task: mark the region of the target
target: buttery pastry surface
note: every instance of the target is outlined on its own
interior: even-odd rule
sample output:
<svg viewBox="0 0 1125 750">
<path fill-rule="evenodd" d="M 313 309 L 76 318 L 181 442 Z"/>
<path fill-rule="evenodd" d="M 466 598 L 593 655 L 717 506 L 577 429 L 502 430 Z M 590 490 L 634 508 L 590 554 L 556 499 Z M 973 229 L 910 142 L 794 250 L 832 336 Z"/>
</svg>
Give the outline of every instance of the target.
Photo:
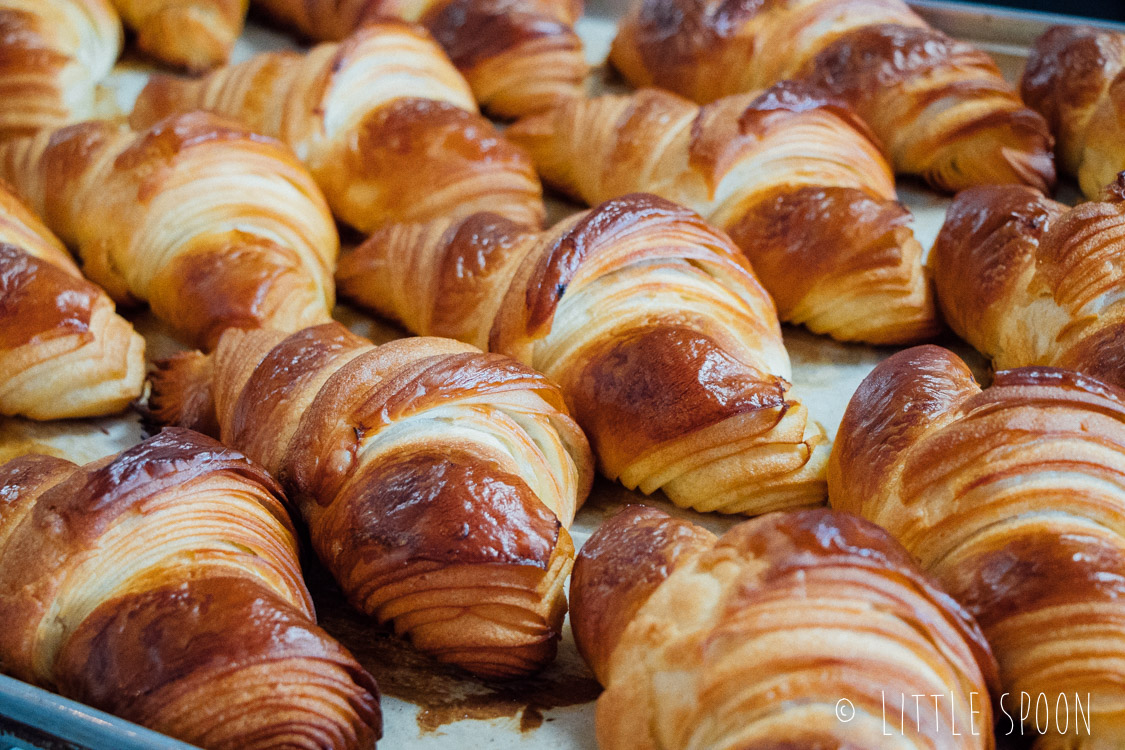
<svg viewBox="0 0 1125 750">
<path fill-rule="evenodd" d="M 165 63 L 193 71 L 201 71 L 226 62 L 243 28 L 250 0 L 112 0 L 126 24 L 136 32 L 137 46 L 146 53 Z"/>
</svg>

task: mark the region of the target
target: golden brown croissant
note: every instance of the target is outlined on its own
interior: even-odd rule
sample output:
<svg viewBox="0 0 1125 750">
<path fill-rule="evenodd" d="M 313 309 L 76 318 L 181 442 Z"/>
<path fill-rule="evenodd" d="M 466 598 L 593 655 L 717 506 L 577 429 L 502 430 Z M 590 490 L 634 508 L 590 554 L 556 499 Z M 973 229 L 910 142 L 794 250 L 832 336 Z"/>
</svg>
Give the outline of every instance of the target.
<svg viewBox="0 0 1125 750">
<path fill-rule="evenodd" d="M 378 694 L 374 681 L 340 644 L 316 626 L 310 598 L 301 579 L 294 531 L 276 483 L 243 456 L 189 430 L 168 430 L 117 456 L 80 467 L 63 459 L 39 455 L 17 458 L 0 467 L 0 667 L 7 673 L 210 750 L 368 750 L 381 731 Z"/>
<path fill-rule="evenodd" d="M 582 43 L 572 26 L 583 13 L 583 0 L 368 0 L 254 0 L 256 4 L 283 23 L 317 40 L 342 40 L 367 23 L 378 18 L 394 18 L 427 26 L 471 85 L 477 100 L 489 113 L 501 117 L 514 117 L 540 110 L 571 97 L 580 96 L 587 70 Z"/>
<path fill-rule="evenodd" d="M 1056 154 L 1062 171 L 1075 176 L 1087 198 L 1096 199 L 1105 185 L 1112 181 L 1118 172 L 1125 169 L 1125 34 L 1109 30 L 1078 26 L 1055 26 L 1044 33 L 1036 42 L 1029 57 L 1021 83 L 1021 92 L 1027 104 L 1044 116 L 1057 140 Z"/>
<path fill-rule="evenodd" d="M 130 324 L 116 313 L 113 303 L 103 291 L 83 278 L 64 247 L 18 199 L 0 185 L 0 414 L 45 419 L 98 416 L 119 412 L 140 395 L 144 379 L 144 341 Z"/>
<path fill-rule="evenodd" d="M 321 44 L 305 55 L 288 52 L 261 53 L 245 63 L 217 70 L 206 78 L 194 80 L 155 76 L 140 95 L 131 120 L 134 127 L 146 127 L 173 113 L 204 109 L 239 120 L 254 131 L 286 141 L 307 165 L 338 217 L 366 233 L 387 222 L 423 221 L 491 210 L 517 221 L 540 227 L 544 212 L 539 182 L 529 157 L 506 141 L 492 124 L 478 114 L 468 86 L 435 43 L 421 29 L 391 20 L 366 26 L 340 44 Z"/>
<path fill-rule="evenodd" d="M 97 83 L 110 73 L 121 50 L 122 40 L 121 21 L 107 0 L 0 0 L 0 124 L 0 139 L 30 135 L 43 128 L 55 128 L 94 116 L 97 108 Z"/>
<path fill-rule="evenodd" d="M 981 187 L 961 192 L 950 207 L 931 256 L 941 306 L 951 327 L 1001 369 L 1032 365 L 1049 365 L 1082 371 L 1125 388 L 1125 172 L 1104 192 L 1102 199 L 1070 208 L 1021 185 Z"/>
<path fill-rule="evenodd" d="M 1051 136 L 1043 119 L 1026 107 L 987 54 L 931 28 L 901 0 L 783 0 L 737 4 L 706 0 L 636 0 L 621 25 L 609 58 L 634 86 L 660 85 L 703 104 L 726 95 L 759 90 L 783 80 L 799 77 L 846 100 L 878 135 L 898 172 L 919 175 L 938 188 L 952 191 L 979 184 L 1020 183 L 1047 190 L 1055 181 Z"/>
<path fill-rule="evenodd" d="M 922 264 L 922 248 L 912 234 L 910 213 L 896 201 L 892 171 L 865 129 L 844 104 L 832 101 L 801 83 L 786 82 L 761 93 L 725 97 L 701 108 L 673 94 L 649 88 L 631 95 L 572 101 L 547 113 L 523 119 L 506 132 L 511 139 L 529 149 L 545 182 L 589 204 L 637 191 L 651 192 L 690 207 L 727 232 L 746 255 L 776 303 L 781 321 L 806 324 L 811 330 L 838 338 L 882 344 L 912 342 L 937 332 L 932 292 Z"/>
<path fill-rule="evenodd" d="M 141 134 L 107 121 L 92 121 L 0 145 L 0 178 L 8 180 L 63 240 L 79 251 L 86 274 L 118 301 L 143 300 L 185 339 L 210 347 L 226 327 L 294 329 L 329 320 L 335 294 L 331 278 L 339 241 L 328 207 L 311 177 L 286 146 L 208 114 L 196 113 L 167 119 Z"/>
<path fill-rule="evenodd" d="M 137 46 L 143 51 L 161 61 L 193 71 L 202 71 L 226 62 L 243 28 L 250 0 L 112 0 L 127 25 L 136 31 Z"/>
<path fill-rule="evenodd" d="M 632 194 L 609 202 L 540 233 L 490 214 L 478 214 L 457 222 L 387 227 L 340 261 L 340 292 L 421 334 L 449 336 L 519 359 L 560 384 L 574 415 L 589 436 L 604 474 L 646 494 L 662 488 L 678 505 L 732 513 L 750 513 L 822 502 L 827 439 L 819 425 L 809 419 L 806 407 L 789 392 L 789 362 L 772 302 L 731 240 L 689 210 L 652 195 Z"/>
<path fill-rule="evenodd" d="M 572 580 L 572 623 L 578 647 L 606 688 L 597 705 L 596 733 L 601 750 L 714 750 L 734 748 L 893 748 L 904 750 L 988 750 L 994 747 L 989 696 L 997 669 L 979 628 L 955 602 L 919 572 L 904 550 L 886 532 L 857 517 L 821 509 L 775 514 L 739 524 L 718 539 L 700 527 L 649 508 L 630 506 L 603 524 L 581 549 Z"/>
<path fill-rule="evenodd" d="M 219 428 L 224 443 L 243 451 L 284 481 L 307 521 L 314 548 L 355 606 L 409 638 L 418 649 L 484 676 L 513 677 L 533 672 L 553 659 L 566 608 L 563 586 L 573 563 L 574 549 L 567 528 L 590 487 L 593 466 L 586 440 L 567 414 L 557 388 L 518 362 L 453 341 L 429 338 L 402 339 L 377 347 L 334 322 L 289 335 L 266 331 L 226 333 L 211 358 L 195 353 L 172 358 L 154 377 L 152 405 L 160 421 Z"/>
<path fill-rule="evenodd" d="M 1042 692 L 1052 711 L 1066 695 L 1070 733 L 1059 734 L 1067 714 L 1038 727 L 1051 730 L 1037 748 L 1116 748 L 1125 741 L 1125 687 L 1120 678 L 1125 649 L 1125 392 L 1088 376 L 1055 368 L 1024 368 L 998 372 L 992 386 L 982 391 L 963 362 L 943 348 L 928 346 L 897 353 L 874 369 L 852 399 L 840 428 L 828 472 L 832 506 L 860 514 L 886 528 L 977 618 L 999 661 L 1004 691 L 1015 697 L 1007 712 L 1017 714 L 1021 692 L 1037 703 Z"/>
</svg>

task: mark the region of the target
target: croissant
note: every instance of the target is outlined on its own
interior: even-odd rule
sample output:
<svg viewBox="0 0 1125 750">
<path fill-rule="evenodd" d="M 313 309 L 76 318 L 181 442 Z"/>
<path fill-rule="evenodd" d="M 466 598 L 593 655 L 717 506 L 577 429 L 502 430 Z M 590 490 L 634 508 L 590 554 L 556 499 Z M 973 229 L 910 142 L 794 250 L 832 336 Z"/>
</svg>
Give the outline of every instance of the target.
<svg viewBox="0 0 1125 750">
<path fill-rule="evenodd" d="M 116 311 L 113 303 L 103 291 L 83 278 L 64 247 L 20 201 L 0 185 L 0 413 L 9 416 L 21 415 L 39 420 L 107 415 L 120 411 L 140 395 L 144 379 L 144 341 Z"/>
<path fill-rule="evenodd" d="M 386 222 L 427 220 L 491 209 L 516 221 L 540 226 L 544 212 L 540 185 L 529 157 L 506 141 L 491 123 L 477 113 L 470 89 L 439 48 L 421 29 L 389 20 L 367 26 L 339 44 L 321 44 L 305 55 L 289 52 L 265 53 L 197 80 L 154 76 L 139 97 L 131 121 L 134 127 L 145 128 L 171 114 L 203 108 L 239 120 L 253 130 L 286 141 L 304 161 L 338 217 L 367 234 Z"/>
<path fill-rule="evenodd" d="M 832 506 L 860 514 L 889 530 L 979 622 L 998 659 L 1003 689 L 1012 696 L 1043 694 L 1050 708 L 1066 705 L 1064 714 L 1037 728 L 1049 731 L 1036 748 L 1120 747 L 1125 737 L 1125 691 L 1119 666 L 1125 658 L 1125 414 L 1125 392 L 1085 375 L 1055 368 L 1022 368 L 997 372 L 992 386 L 982 391 L 963 362 L 945 349 L 928 345 L 897 353 L 877 366 L 850 401 L 838 434 L 828 472 Z"/>
<path fill-rule="evenodd" d="M 506 132 L 510 138 L 530 151 L 545 182 L 591 205 L 630 192 L 649 191 L 689 207 L 729 233 L 746 255 L 776 303 L 781 321 L 806 324 L 811 330 L 841 339 L 882 344 L 912 342 L 938 332 L 930 284 L 923 269 L 921 247 L 910 229 L 911 214 L 895 199 L 893 174 L 862 123 L 844 106 L 800 83 L 784 82 L 762 93 L 725 97 L 701 108 L 673 94 L 650 88 L 633 94 L 572 101 L 547 113 L 524 118 Z"/>
<path fill-rule="evenodd" d="M 789 390 L 789 362 L 772 302 L 730 240 L 689 210 L 652 195 L 636 194 L 618 198 L 539 233 L 491 214 L 478 214 L 459 221 L 387 227 L 342 259 L 337 279 L 341 293 L 420 334 L 448 336 L 521 360 L 559 384 L 575 417 L 591 440 L 603 474 L 648 494 L 661 488 L 677 505 L 731 513 L 750 513 L 822 502 L 827 437 Z"/>
<path fill-rule="evenodd" d="M 1032 49 L 1021 82 L 1021 93 L 1027 104 L 1044 116 L 1057 140 L 1056 154 L 1062 171 L 1077 177 L 1084 194 L 1095 200 L 1104 186 L 1113 180 L 1119 171 L 1125 170 L 1125 63 L 1125 34 L 1109 30 L 1078 26 L 1054 26 L 1038 38 Z"/>
<path fill-rule="evenodd" d="M 264 750 L 271 748 L 354 750 L 371 748 L 380 731 L 379 700 L 375 682 L 344 648 L 315 624 L 311 601 L 301 579 L 294 529 L 283 507 L 280 490 L 264 472 L 245 457 L 189 430 L 168 430 L 119 455 L 81 467 L 61 458 L 31 454 L 0 466 L 0 668 L 12 675 L 210 750 Z"/>
<path fill-rule="evenodd" d="M 997 186 L 976 188 L 960 193 L 951 205 L 931 257 L 941 306 L 951 327 L 1001 369 L 1032 365 L 1050 365 L 1081 371 L 1125 388 L 1125 261 L 1125 176 L 1124 172 L 1105 190 L 1101 200 L 1069 208 L 1025 186 Z"/>
<path fill-rule="evenodd" d="M 574 548 L 567 529 L 591 485 L 592 463 L 584 436 L 566 413 L 557 388 L 521 364 L 454 341 L 429 338 L 402 339 L 377 347 L 335 322 L 288 335 L 270 331 L 227 331 L 212 357 L 189 353 L 163 363 L 153 380 L 152 410 L 159 421 L 217 429 L 224 443 L 241 450 L 284 481 L 307 522 L 314 548 L 354 606 L 410 639 L 419 650 L 487 677 L 514 677 L 534 672 L 553 659 L 566 608 L 563 584 L 573 565 Z"/>
<path fill-rule="evenodd" d="M 784 79 L 801 78 L 848 102 L 878 136 L 898 172 L 922 176 L 935 188 L 953 191 L 980 184 L 1017 183 L 1048 190 L 1055 182 L 1051 135 L 1041 116 L 1026 107 L 987 54 L 930 27 L 901 0 L 782 0 L 766 3 L 721 4 L 707 0 L 637 0 L 623 18 L 609 58 L 633 86 L 660 86 L 703 103 L 731 94 L 760 90 Z"/>
<path fill-rule="evenodd" d="M 137 46 L 146 53 L 165 63 L 195 71 L 202 71 L 226 62 L 243 28 L 250 0 L 112 0 L 126 24 L 136 32 Z"/>
<path fill-rule="evenodd" d="M 919 572 L 904 550 L 880 528 L 853 516 L 821 509 L 772 514 L 737 525 L 718 539 L 698 526 L 650 508 L 631 505 L 603 524 L 579 553 L 571 585 L 573 630 L 579 649 L 605 687 L 596 707 L 597 739 L 601 750 L 706 750 L 722 748 L 816 748 L 993 749 L 989 690 L 995 681 L 995 664 L 980 630 L 963 609 Z"/>
<path fill-rule="evenodd" d="M 488 112 L 499 117 L 514 117 L 549 107 L 559 101 L 580 95 L 587 71 L 582 42 L 572 26 L 583 13 L 583 0 L 422 0 L 413 3 L 400 0 L 254 0 L 256 4 L 282 23 L 314 39 L 334 41 L 344 39 L 369 21 L 388 17 L 421 24 L 430 30 L 471 85 L 475 97 Z"/>
<path fill-rule="evenodd" d="M 0 46 L 0 140 L 30 135 L 43 128 L 55 128 L 94 116 L 98 106 L 96 84 L 110 73 L 121 50 L 122 34 L 120 19 L 107 0 L 0 0 L 0 32 L 4 41 Z"/>
<path fill-rule="evenodd" d="M 227 327 L 273 327 L 287 331 L 329 320 L 335 296 L 331 276 L 338 248 L 337 228 L 315 183 L 287 147 L 208 114 L 196 113 L 167 119 L 141 134 L 109 121 L 91 121 L 0 145 L 0 178 L 11 182 L 18 192 L 65 242 L 79 250 L 87 275 L 119 302 L 144 301 L 185 339 L 210 347 Z"/>
</svg>

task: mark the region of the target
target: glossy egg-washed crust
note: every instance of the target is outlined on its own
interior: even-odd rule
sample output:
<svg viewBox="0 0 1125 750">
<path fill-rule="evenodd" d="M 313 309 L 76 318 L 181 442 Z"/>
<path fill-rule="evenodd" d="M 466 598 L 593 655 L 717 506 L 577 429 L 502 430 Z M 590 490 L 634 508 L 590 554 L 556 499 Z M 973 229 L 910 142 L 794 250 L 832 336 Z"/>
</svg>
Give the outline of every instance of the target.
<svg viewBox="0 0 1125 750">
<path fill-rule="evenodd" d="M 112 0 L 126 25 L 136 33 L 136 42 L 139 49 L 162 62 L 193 71 L 202 71 L 226 62 L 243 28 L 250 0 Z"/>
<path fill-rule="evenodd" d="M 703 107 L 660 89 L 644 89 L 631 95 L 572 101 L 550 112 L 522 119 L 505 134 L 529 150 L 545 182 L 590 205 L 638 190 L 653 193 L 688 206 L 728 233 L 745 254 L 777 305 L 780 319 L 841 339 L 881 344 L 916 342 L 938 332 L 931 287 L 922 264 L 922 248 L 912 234 L 910 213 L 896 201 L 892 171 L 865 127 L 843 103 L 798 82 L 785 82 L 762 92 L 725 97 Z"/>
<path fill-rule="evenodd" d="M 342 259 L 337 279 L 343 295 L 402 323 L 417 334 L 449 336 L 519 359 L 559 383 L 576 418 L 591 439 L 602 472 L 646 493 L 662 488 L 675 503 L 701 510 L 754 513 L 822 502 L 827 438 L 789 389 L 789 364 L 773 304 L 736 246 L 692 211 L 652 195 L 634 194 L 615 199 L 539 233 L 490 214 L 478 214 L 459 221 L 390 227 L 372 235 L 360 248 Z"/>
<path fill-rule="evenodd" d="M 334 298 L 332 275 L 339 242 L 332 216 L 316 184 L 288 147 L 210 114 L 195 113 L 167 118 L 139 134 L 118 123 L 91 121 L 0 144 L 0 178 L 8 180 L 60 238 L 79 252 L 85 273 L 120 303 L 144 301 L 186 341 L 210 348 L 227 327 L 292 330 L 329 320 Z"/>
<path fill-rule="evenodd" d="M 368 750 L 381 732 L 378 693 L 373 679 L 334 639 L 317 627 L 298 564 L 296 536 L 278 487 L 260 467 L 203 435 L 179 428 L 167 430 L 119 455 L 82 467 L 58 458 L 32 454 L 0 465 L 0 670 L 209 750 L 263 750 L 280 747 L 313 750 Z"/>
<path fill-rule="evenodd" d="M 102 290 L 83 278 L 61 242 L 5 187 L 0 184 L 0 414 L 45 419 L 99 416 L 119 412 L 140 395 L 144 377 L 144 340 L 115 311 L 114 304 Z"/>
<path fill-rule="evenodd" d="M 93 117 L 97 107 L 97 83 L 110 73 L 121 50 L 122 40 L 121 22 L 108 0 L 0 0 L 0 140 L 29 135 L 43 128 L 57 127 Z"/>
<path fill-rule="evenodd" d="M 255 4 L 281 23 L 317 40 L 342 40 L 373 19 L 394 18 L 423 25 L 432 33 L 467 80 L 477 100 L 490 114 L 500 117 L 514 117 L 540 110 L 580 94 L 587 69 L 581 40 L 572 26 L 583 12 L 583 0 L 253 0 Z"/>
<path fill-rule="evenodd" d="M 1080 696 L 1091 731 L 1060 735 L 1054 723 L 1036 748 L 1119 747 L 1125 742 L 1125 692 L 1120 677 L 1125 647 L 1125 392 L 1088 376 L 1055 368 L 1023 368 L 998 372 L 991 387 L 982 391 L 963 362 L 947 350 L 931 346 L 902 351 L 881 363 L 861 385 L 846 411 L 828 467 L 832 506 L 860 514 L 889 530 L 947 590 L 977 618 L 998 659 L 1004 691 L 1016 696 L 1045 694 L 1052 707 L 1059 695 Z"/>
<path fill-rule="evenodd" d="M 386 223 L 451 218 L 487 209 L 538 228 L 544 215 L 540 184 L 528 155 L 505 140 L 488 120 L 478 114 L 469 86 L 423 29 L 395 21 L 384 21 L 364 27 L 340 43 L 321 44 L 304 55 L 291 52 L 262 53 L 241 64 L 223 68 L 200 80 L 154 76 L 138 98 L 130 123 L 137 128 L 146 127 L 175 112 L 205 109 L 239 120 L 254 131 L 288 142 L 308 167 L 338 218 L 367 233 Z"/>
<path fill-rule="evenodd" d="M 691 748 L 898 748 L 902 750 L 990 750 L 993 740 L 989 692 L 996 687 L 996 667 L 980 629 L 961 607 L 919 571 L 904 549 L 879 527 L 851 515 L 821 509 L 771 514 L 740 524 L 718 538 L 699 527 L 651 508 L 629 506 L 600 527 L 579 553 L 572 580 L 572 624 L 579 649 L 606 688 L 597 705 L 596 731 L 601 750 L 687 750 Z M 917 709 L 912 695 L 941 696 L 939 724 L 931 709 Z M 845 699 L 852 713 L 836 713 Z"/>
<path fill-rule="evenodd" d="M 950 207 L 930 258 L 942 309 L 951 327 L 1001 369 L 1033 365 L 1049 365 L 1082 371 L 1120 387 L 1125 387 L 1125 172 L 1095 200 L 1071 208 L 1022 186 L 994 186 L 962 191 Z"/>
<path fill-rule="evenodd" d="M 1024 106 L 987 54 L 931 28 L 900 0 L 636 0 L 621 24 L 610 55 L 611 62 L 636 86 L 656 85 L 705 103 L 726 95 L 759 90 L 785 79 L 801 78 L 847 101 L 874 130 L 898 172 L 922 176 L 934 187 L 952 191 L 979 184 L 1016 183 L 1046 189 L 1054 185 L 1053 140 L 1042 117 Z"/>
<path fill-rule="evenodd" d="M 409 638 L 419 650 L 484 676 L 513 677 L 534 672 L 553 659 L 566 608 L 563 583 L 572 568 L 574 549 L 567 528 L 589 490 L 593 470 L 588 444 L 566 411 L 557 388 L 520 363 L 454 341 L 429 338 L 404 339 L 377 347 L 334 322 L 289 335 L 265 331 L 226 333 L 212 357 L 187 353 L 160 364 L 153 383 L 152 407 L 161 422 L 218 428 L 223 442 L 246 453 L 280 479 L 307 521 L 314 548 L 355 606 Z"/>
<path fill-rule="evenodd" d="M 1125 169 L 1125 33 L 1083 26 L 1055 26 L 1044 33 L 1033 46 L 1021 82 L 1021 92 L 1025 101 L 1044 116 L 1057 140 L 1057 156 L 1061 170 L 1076 177 L 1085 195 L 1094 200 L 1118 172 Z"/>
</svg>

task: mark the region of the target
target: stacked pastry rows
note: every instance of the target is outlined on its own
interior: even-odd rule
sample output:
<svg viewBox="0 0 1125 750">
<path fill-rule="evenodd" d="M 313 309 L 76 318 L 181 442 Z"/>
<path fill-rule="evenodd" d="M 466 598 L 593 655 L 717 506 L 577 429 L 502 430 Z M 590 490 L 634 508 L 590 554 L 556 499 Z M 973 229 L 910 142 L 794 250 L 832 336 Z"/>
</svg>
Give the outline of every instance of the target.
<svg viewBox="0 0 1125 750">
<path fill-rule="evenodd" d="M 375 681 L 317 626 L 297 562 L 296 513 L 317 554 L 354 606 L 433 656 L 490 679 L 529 675 L 552 660 L 567 607 L 564 584 L 572 569 L 573 626 L 581 651 L 607 689 L 599 703 L 598 740 L 606 748 L 885 747 L 882 707 L 934 694 L 966 734 L 911 714 L 896 727 L 901 748 L 992 747 L 990 699 L 1006 692 L 1089 695 L 1091 736 L 1045 735 L 1045 747 L 1116 747 L 1125 739 L 1125 537 L 1125 378 L 1118 364 L 1125 179 L 1101 188 L 1125 163 L 1119 137 L 1125 40 L 1089 29 L 1053 29 L 1038 46 L 1018 96 L 986 55 L 931 28 L 897 0 L 792 0 L 735 6 L 643 0 L 625 17 L 610 58 L 638 92 L 583 99 L 581 46 L 571 27 L 581 8 L 538 0 L 465 0 L 409 6 L 358 0 L 255 0 L 275 21 L 323 42 L 302 53 L 266 53 L 193 79 L 155 75 L 127 118 L 102 117 L 98 86 L 118 59 L 123 19 L 146 54 L 197 71 L 225 61 L 247 7 L 224 0 L 0 0 L 0 177 L 12 186 L 0 203 L 0 413 L 43 420 L 117 413 L 142 395 L 145 342 L 114 309 L 145 304 L 196 350 L 155 363 L 145 410 L 169 429 L 118 456 L 80 467 L 62 457 L 25 455 L 0 469 L 0 669 L 207 748 L 370 747 L 380 728 Z M 845 341 L 912 345 L 940 331 L 939 308 L 952 328 L 1006 370 L 983 392 L 959 360 L 937 347 L 907 349 L 878 366 L 853 399 L 834 448 L 792 388 L 781 320 Z M 577 557 L 567 530 L 598 469 L 608 478 L 696 510 L 761 515 L 719 538 L 653 510 L 634 508 L 606 523 Z M 959 191 L 928 267 L 894 187 L 894 172 L 921 176 L 938 190 Z M 331 320 L 335 291 L 419 335 L 377 347 Z M 1071 209 L 1050 200 L 1056 136 L 1060 162 L 1097 199 Z M 593 208 L 545 229 L 540 180 Z M 340 259 L 336 221 L 368 236 Z M 502 135 L 477 109 L 519 120 Z M 842 698 L 858 712 L 844 723 L 834 711 Z"/>
</svg>

